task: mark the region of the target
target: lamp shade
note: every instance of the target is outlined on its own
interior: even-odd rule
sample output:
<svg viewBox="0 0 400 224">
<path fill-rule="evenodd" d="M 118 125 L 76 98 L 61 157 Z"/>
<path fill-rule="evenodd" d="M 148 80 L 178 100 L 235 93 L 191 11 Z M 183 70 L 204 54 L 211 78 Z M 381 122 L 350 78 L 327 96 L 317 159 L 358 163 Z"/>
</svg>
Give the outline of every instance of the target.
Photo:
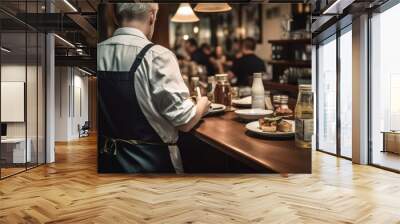
<svg viewBox="0 0 400 224">
<path fill-rule="evenodd" d="M 196 16 L 189 3 L 181 3 L 174 16 L 173 16 L 171 20 L 172 22 L 183 23 L 198 22 L 199 20 L 200 19 Z"/>
<path fill-rule="evenodd" d="M 231 10 L 232 9 L 228 3 L 199 3 L 195 6 L 194 11 L 199 12 L 226 12 Z"/>
</svg>

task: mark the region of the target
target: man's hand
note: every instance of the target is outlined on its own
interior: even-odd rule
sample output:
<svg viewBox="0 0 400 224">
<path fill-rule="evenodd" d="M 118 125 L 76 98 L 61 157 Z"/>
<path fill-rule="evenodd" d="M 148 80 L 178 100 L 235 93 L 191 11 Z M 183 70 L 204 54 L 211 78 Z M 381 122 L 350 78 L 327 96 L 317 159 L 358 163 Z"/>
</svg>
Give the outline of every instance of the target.
<svg viewBox="0 0 400 224">
<path fill-rule="evenodd" d="M 206 114 L 208 111 L 211 105 L 211 103 L 208 99 L 207 97 L 203 96 L 201 97 L 197 97 L 196 102 L 197 100 L 197 110 L 200 110 L 201 116 L 207 115 Z"/>
<path fill-rule="evenodd" d="M 208 111 L 211 104 L 211 102 L 207 99 L 209 98 L 202 96 L 204 97 L 197 97 L 196 100 L 197 101 L 196 108 L 196 113 L 194 117 L 186 124 L 179 126 L 178 129 L 183 132 L 189 132 L 201 119 Z"/>
</svg>

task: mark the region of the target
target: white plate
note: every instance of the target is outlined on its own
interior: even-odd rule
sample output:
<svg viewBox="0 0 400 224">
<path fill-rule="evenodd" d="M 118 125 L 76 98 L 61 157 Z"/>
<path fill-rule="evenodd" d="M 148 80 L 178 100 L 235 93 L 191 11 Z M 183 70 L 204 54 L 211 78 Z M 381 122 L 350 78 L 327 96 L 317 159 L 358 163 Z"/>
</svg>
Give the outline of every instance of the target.
<svg viewBox="0 0 400 224">
<path fill-rule="evenodd" d="M 293 124 L 293 128 L 292 132 L 268 132 L 262 131 L 259 127 L 259 123 L 258 121 L 254 121 L 249 123 L 245 126 L 247 130 L 258 135 L 268 137 L 273 137 L 286 138 L 290 138 L 294 137 L 295 134 L 294 129 L 294 121 Z M 291 120 L 290 122 L 292 122 Z"/>
<path fill-rule="evenodd" d="M 210 107 L 208 113 L 207 111 L 207 115 L 219 113 L 224 112 L 226 108 L 226 106 L 222 104 L 218 104 L 212 103 Z"/>
<path fill-rule="evenodd" d="M 236 112 L 234 113 L 239 117 L 246 120 L 257 120 L 259 119 L 273 114 L 273 112 L 272 110 L 254 109 L 242 109 L 234 111 Z"/>
<path fill-rule="evenodd" d="M 251 96 L 247 96 L 249 97 L 245 97 L 240 99 L 234 99 L 232 100 L 232 104 L 239 107 L 251 107 L 252 103 L 252 98 Z"/>
</svg>

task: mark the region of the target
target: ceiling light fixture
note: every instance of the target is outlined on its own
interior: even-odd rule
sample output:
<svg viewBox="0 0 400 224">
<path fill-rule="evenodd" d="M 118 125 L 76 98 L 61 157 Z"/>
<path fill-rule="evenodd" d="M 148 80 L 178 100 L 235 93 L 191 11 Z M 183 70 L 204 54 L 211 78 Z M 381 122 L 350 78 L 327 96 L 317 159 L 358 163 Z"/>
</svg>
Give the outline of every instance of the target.
<svg viewBox="0 0 400 224">
<path fill-rule="evenodd" d="M 226 12 L 232 10 L 231 6 L 227 3 L 199 3 L 195 6 L 194 11 L 199 12 L 204 12 L 208 13 L 217 12 Z"/>
<path fill-rule="evenodd" d="M 54 34 L 55 37 L 63 42 L 67 45 L 73 48 L 76 48 L 76 46 L 62 37 L 56 34 Z"/>
<path fill-rule="evenodd" d="M 9 53 L 12 51 L 6 48 L 2 47 L 1 48 L 0 47 L 1 51 L 8 53 Z"/>
<path fill-rule="evenodd" d="M 78 10 L 67 0 L 63 0 L 65 4 L 69 6 L 69 8 L 71 8 L 74 12 L 78 12 Z"/>
<path fill-rule="evenodd" d="M 183 23 L 198 22 L 199 20 L 200 19 L 196 16 L 189 3 L 180 3 L 179 7 L 174 15 L 171 20 L 173 22 L 179 23 Z"/>
</svg>

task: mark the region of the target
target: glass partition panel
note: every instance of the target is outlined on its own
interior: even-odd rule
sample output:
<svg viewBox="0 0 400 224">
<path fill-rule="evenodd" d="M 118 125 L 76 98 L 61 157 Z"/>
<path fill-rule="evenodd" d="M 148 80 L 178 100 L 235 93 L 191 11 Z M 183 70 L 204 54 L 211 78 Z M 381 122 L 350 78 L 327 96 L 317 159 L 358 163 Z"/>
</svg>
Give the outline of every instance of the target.
<svg viewBox="0 0 400 224">
<path fill-rule="evenodd" d="M 337 144 L 336 139 L 337 128 L 336 121 L 336 96 L 337 92 L 336 87 L 337 78 L 336 67 L 336 37 L 334 36 L 318 46 L 318 59 L 317 64 L 318 70 L 317 77 L 318 93 L 317 97 L 318 103 L 318 119 L 317 123 L 318 127 L 318 149 L 324 151 L 332 153 L 336 153 Z"/>
<path fill-rule="evenodd" d="M 1 85 L 1 104 L 0 108 L 1 112 L 1 135 L 2 137 L 0 147 L 0 179 L 36 166 L 45 162 L 45 61 L 46 57 L 45 46 L 46 42 L 45 35 L 38 30 L 24 23 L 20 19 L 24 17 L 25 13 L 41 13 L 45 12 L 45 0 L 25 1 L 0 1 L 0 7 L 9 13 L 0 12 L 0 35 L 1 55 L 0 59 L 1 73 L 0 77 Z"/>
<path fill-rule="evenodd" d="M 371 125 L 370 135 L 372 143 L 371 154 L 372 163 L 381 166 L 396 170 L 400 170 L 400 102 L 399 98 L 400 92 L 400 65 L 398 57 L 400 50 L 400 45 L 398 40 L 400 39 L 400 30 L 395 28 L 400 20 L 400 3 L 387 10 L 382 13 L 374 15 L 371 20 L 372 37 L 371 38 L 371 103 L 371 107 L 370 115 Z"/>
<path fill-rule="evenodd" d="M 27 130 L 26 121 L 26 87 L 27 68 L 26 63 L 27 59 L 26 36 L 26 32 L 1 32 L 1 46 L 3 50 L 1 50 L 1 121 L 3 129 L 1 143 L 1 170 L 2 178 L 22 171 L 26 169 L 26 162 L 30 162 L 31 157 L 30 144 L 26 137 Z"/>
<path fill-rule="evenodd" d="M 38 86 L 37 88 L 38 80 L 38 47 L 38 36 L 36 32 L 27 32 L 27 49 L 28 57 L 27 66 L 26 95 L 26 100 L 27 108 L 26 106 L 27 116 L 27 149 L 31 152 L 29 155 L 30 157 L 27 164 L 28 168 L 33 167 L 37 165 L 38 155 L 38 141 L 37 137 L 38 131 Z"/>
<path fill-rule="evenodd" d="M 351 26 L 343 31 L 344 33 L 339 37 L 340 43 L 340 103 L 340 142 L 341 146 L 340 148 L 341 156 L 352 158 L 352 37 Z"/>
<path fill-rule="evenodd" d="M 45 46 L 46 42 L 45 35 L 39 32 L 38 39 L 39 37 L 38 44 L 38 75 L 37 80 L 38 84 L 37 89 L 38 87 L 38 104 L 37 106 L 38 110 L 37 115 L 38 113 L 38 137 L 37 135 L 38 141 L 37 145 L 38 147 L 38 164 L 42 164 L 45 163 L 45 125 L 45 98 L 46 100 L 45 93 L 46 93 L 45 88 L 46 87 L 45 82 L 45 69 L 46 61 L 45 63 L 46 57 Z"/>
</svg>

